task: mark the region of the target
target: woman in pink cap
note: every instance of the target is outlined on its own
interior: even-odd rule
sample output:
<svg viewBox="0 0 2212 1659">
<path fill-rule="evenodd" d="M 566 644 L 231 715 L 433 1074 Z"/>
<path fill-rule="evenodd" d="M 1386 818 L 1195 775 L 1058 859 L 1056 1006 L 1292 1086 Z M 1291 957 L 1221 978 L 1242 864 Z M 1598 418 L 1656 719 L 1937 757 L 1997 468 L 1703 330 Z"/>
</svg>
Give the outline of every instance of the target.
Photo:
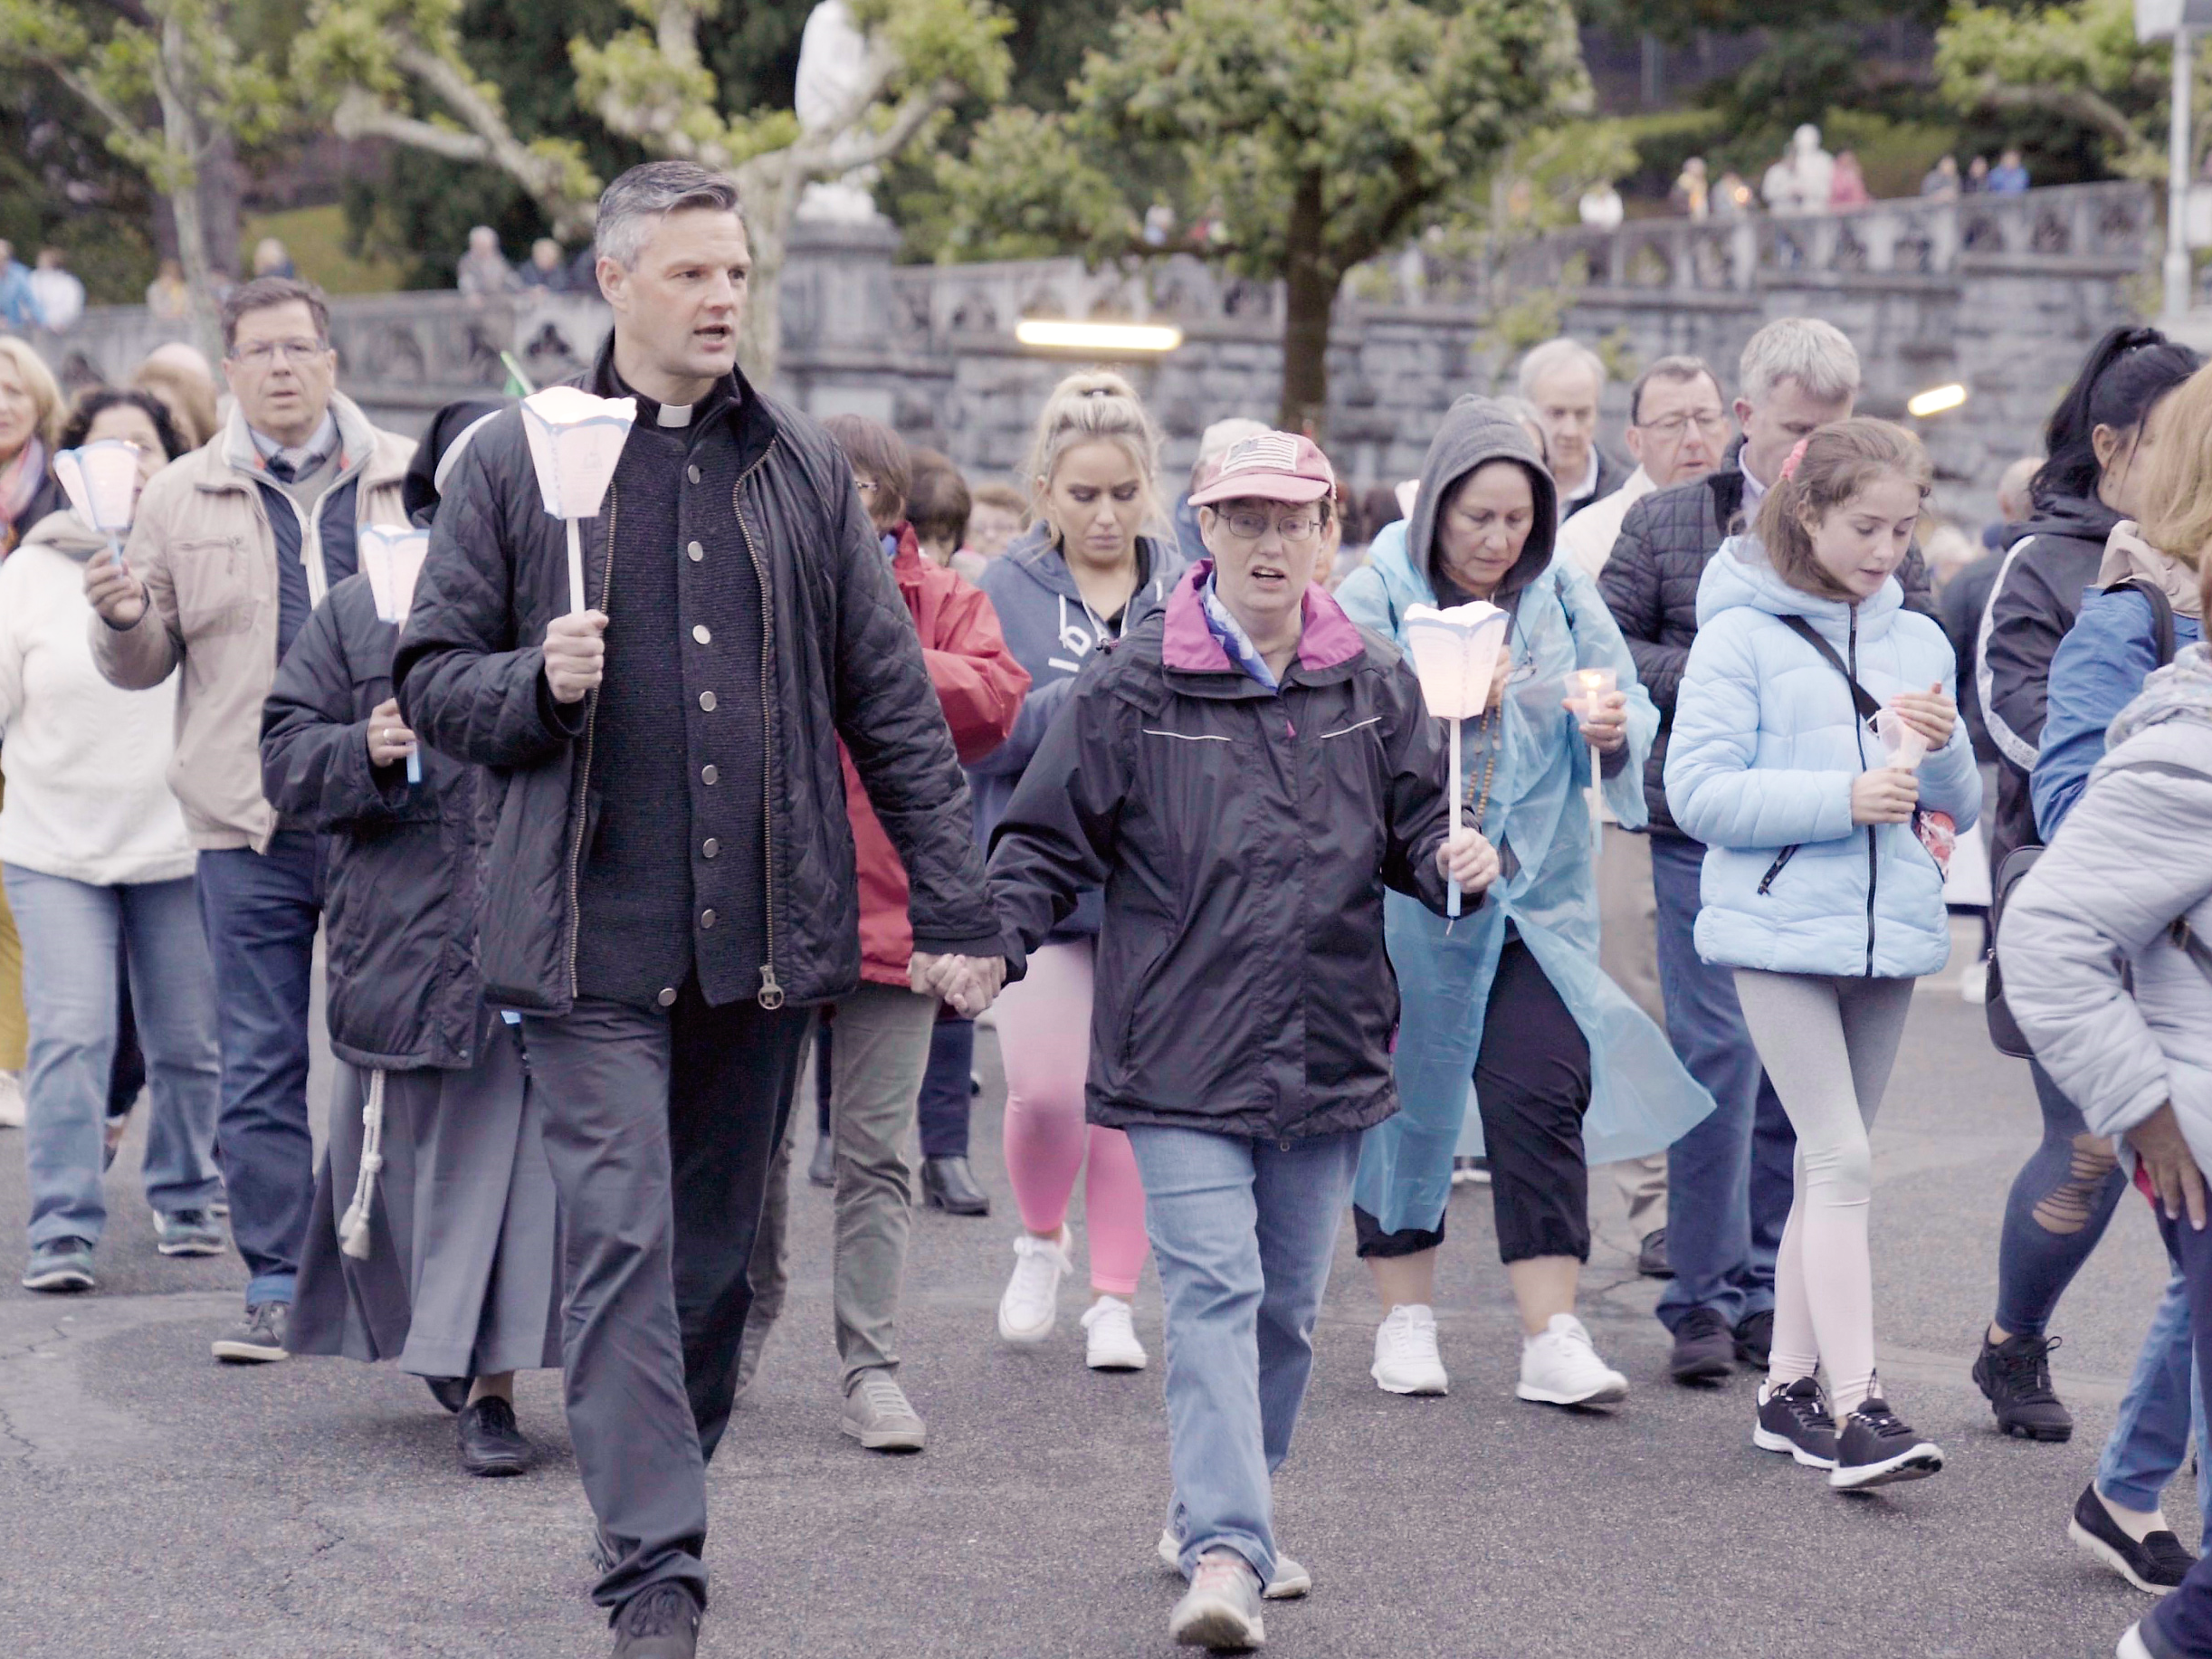
<svg viewBox="0 0 2212 1659">
<path fill-rule="evenodd" d="M 1251 1649 L 1263 1643 L 1262 1598 L 1303 1595 L 1311 1578 L 1275 1547 L 1269 1477 L 1285 1457 L 1312 1363 L 1311 1338 L 1363 1132 L 1397 1110 L 1388 1046 L 1398 1005 L 1382 940 L 1385 887 L 1413 894 L 1441 914 L 1454 880 L 1475 903 L 1498 870 L 1496 853 L 1473 829 L 1450 835 L 1442 729 L 1424 711 L 1418 682 L 1394 649 L 1357 629 L 1315 580 L 1334 481 L 1311 441 L 1269 431 L 1232 446 L 1213 481 L 1192 496 L 1208 557 L 1185 573 L 1165 605 L 1082 673 L 1025 774 L 993 838 L 992 887 L 1009 936 L 1034 951 L 1088 889 L 1103 886 L 1106 923 L 1099 938 L 1086 1101 L 1089 1121 L 1125 1132 L 1138 1167 L 1166 1311 L 1173 1498 L 1158 1551 L 1191 1581 L 1169 1630 L 1184 1645 Z"/>
</svg>

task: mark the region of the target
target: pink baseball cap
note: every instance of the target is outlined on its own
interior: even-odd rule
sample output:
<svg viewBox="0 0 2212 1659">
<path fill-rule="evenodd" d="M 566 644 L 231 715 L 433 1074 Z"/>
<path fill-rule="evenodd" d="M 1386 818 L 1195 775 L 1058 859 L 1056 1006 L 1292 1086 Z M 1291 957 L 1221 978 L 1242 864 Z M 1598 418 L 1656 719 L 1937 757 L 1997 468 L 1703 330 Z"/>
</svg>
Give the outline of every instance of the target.
<svg viewBox="0 0 2212 1659">
<path fill-rule="evenodd" d="M 1192 507 L 1240 499 L 1256 499 L 1294 503 L 1310 502 L 1332 494 L 1337 481 L 1330 463 L 1315 443 L 1304 436 L 1279 431 L 1268 431 L 1238 440 L 1225 452 L 1210 479 L 1188 498 Z"/>
</svg>

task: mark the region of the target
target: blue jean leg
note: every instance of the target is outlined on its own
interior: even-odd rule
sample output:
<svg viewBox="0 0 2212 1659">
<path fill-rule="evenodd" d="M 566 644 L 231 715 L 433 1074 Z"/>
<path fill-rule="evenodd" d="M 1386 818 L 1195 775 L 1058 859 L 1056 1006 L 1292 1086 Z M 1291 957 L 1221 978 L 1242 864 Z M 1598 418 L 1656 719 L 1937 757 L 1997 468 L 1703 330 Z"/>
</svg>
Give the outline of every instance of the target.
<svg viewBox="0 0 2212 1659">
<path fill-rule="evenodd" d="M 320 911 L 317 837 L 306 832 L 284 831 L 274 835 L 266 854 L 241 849 L 202 852 L 198 867 L 199 901 L 218 1000 L 223 1092 L 217 1144 L 232 1210 L 232 1232 L 250 1273 L 246 1301 L 291 1301 L 313 1193 L 312 1144 L 308 1122 L 309 1010 L 313 948 Z"/>
<path fill-rule="evenodd" d="M 1287 1455 L 1313 1361 L 1311 1337 L 1358 1158 L 1358 1134 L 1326 1136 L 1283 1144 L 1178 1129 L 1137 1127 L 1128 1131 L 1146 1192 L 1147 1221 L 1167 1304 L 1167 1390 L 1175 1493 L 1170 1522 L 1181 1535 L 1185 1572 L 1208 1549 L 1225 1548 L 1244 1556 L 1265 1582 L 1275 1564 L 1270 1477 Z"/>
<path fill-rule="evenodd" d="M 2007 1333 L 2042 1335 L 2063 1293 L 2101 1241 L 2129 1182 L 2104 1137 L 2093 1134 L 2081 1112 L 2040 1065 L 2031 1062 L 2030 1071 L 2042 1120 L 2042 1139 L 2009 1188 L 1999 1241 L 1996 1324 Z"/>
<path fill-rule="evenodd" d="M 918 1101 L 917 1112 L 921 1149 L 925 1158 L 968 1156 L 973 1066 L 976 1025 L 972 1020 L 939 1018 L 933 1030 L 929 1059 Z"/>
<path fill-rule="evenodd" d="M 1794 1191 L 1795 1137 L 1744 1025 L 1731 968 L 1706 964 L 1698 957 L 1693 939 L 1704 847 L 1680 835 L 1650 835 L 1657 911 L 1657 951 L 1669 1036 L 1685 1068 L 1714 1096 L 1715 1111 L 1669 1150 L 1668 1254 L 1675 1274 L 1658 1302 L 1657 1316 L 1672 1330 L 1692 1308 L 1712 1308 L 1732 1325 L 1774 1306 L 1774 1263 Z"/>
<path fill-rule="evenodd" d="M 206 1207 L 218 1186 L 212 1157 L 217 1092 L 213 996 L 192 880 L 105 887 L 10 866 L 4 879 L 25 952 L 25 1005 L 30 1026 L 26 1155 L 33 1200 L 29 1240 L 33 1247 L 69 1236 L 96 1244 L 104 1228 L 102 1122 L 107 1113 L 119 1028 L 120 966 L 128 962 L 146 1019 L 142 1034 L 148 1053 L 167 1063 L 155 1083 L 142 1176 L 148 1203 L 159 1212 Z"/>
<path fill-rule="evenodd" d="M 2139 1623 L 2139 1635 L 2156 1659 L 2212 1659 L 2212 1553 L 2200 1557 L 2181 1585 Z M 2212 1228 L 2200 1230 L 2168 1218 L 2161 1210 L 2159 1222 L 2169 1253 L 2179 1263 L 2185 1283 L 2198 1379 L 2212 1378 Z"/>
<path fill-rule="evenodd" d="M 2113 1426 L 2102 1453 L 2096 1478 L 2097 1490 L 2112 1502 L 2144 1512 L 2159 1510 L 2164 1489 L 2186 1461 L 2192 1429 L 2203 1444 L 2203 1408 L 2194 1384 L 2193 1346 L 2186 1277 L 2177 1263 L 2146 1336 Z M 2197 1496 L 2208 1536 L 2212 1532 L 2212 1463 L 2200 1457 Z"/>
</svg>

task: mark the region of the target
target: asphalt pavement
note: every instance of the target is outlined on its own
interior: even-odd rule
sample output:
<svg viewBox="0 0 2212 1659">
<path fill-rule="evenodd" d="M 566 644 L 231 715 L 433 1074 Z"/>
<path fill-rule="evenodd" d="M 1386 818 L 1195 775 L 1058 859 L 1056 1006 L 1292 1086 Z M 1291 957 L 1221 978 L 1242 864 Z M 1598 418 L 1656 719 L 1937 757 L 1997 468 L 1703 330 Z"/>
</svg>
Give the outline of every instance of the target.
<svg viewBox="0 0 2212 1659">
<path fill-rule="evenodd" d="M 1345 1231 L 1299 1444 L 1277 1484 L 1280 1538 L 1315 1574 L 1310 1600 L 1269 1608 L 1270 1652 L 1295 1659 L 1331 1655 L 1631 1656 L 1636 1659 L 2060 1659 L 2102 1655 L 2150 1600 L 2086 1560 L 2064 1538 L 2164 1276 L 2147 1208 L 2132 1195 L 2059 1311 L 2056 1376 L 2079 1425 L 2072 1444 L 2036 1445 L 1999 1438 L 1967 1373 L 1990 1301 L 2004 1192 L 2036 1134 L 2026 1067 L 1990 1053 L 1978 1010 L 1934 982 L 1921 990 L 1875 1139 L 1874 1267 L 1882 1372 L 1893 1404 L 1950 1457 L 1937 1479 L 1851 1499 L 1750 1443 L 1754 1379 L 1697 1393 L 1676 1387 L 1610 1181 L 1595 1183 L 1602 1238 L 1586 1283 L 1583 1316 L 1633 1390 L 1622 1407 L 1577 1415 L 1514 1400 L 1517 1335 L 1483 1188 L 1456 1197 L 1438 1297 L 1451 1395 L 1417 1401 L 1380 1395 L 1366 1375 L 1377 1309 Z M 522 1378 L 518 1412 L 540 1456 L 527 1479 L 472 1481 L 456 1471 L 450 1423 L 415 1378 L 334 1359 L 223 1369 L 206 1346 L 238 1305 L 238 1263 L 163 1261 L 135 1183 L 138 1130 L 106 1185 L 111 1215 L 96 1295 L 40 1298 L 16 1289 L 26 1201 L 18 1134 L 0 1140 L 0 1654 L 62 1659 L 224 1659 L 604 1654 L 609 1640 L 586 1596 L 588 1517 L 549 1372 Z M 917 1216 L 901 1340 L 904 1383 L 930 1424 L 930 1449 L 913 1458 L 868 1454 L 840 1436 L 827 1292 L 829 1200 L 797 1178 L 791 1302 L 712 1472 L 707 1655 L 1161 1655 L 1177 1584 L 1152 1554 L 1168 1487 L 1157 1284 L 1148 1268 L 1136 1318 L 1155 1365 L 1139 1376 L 1092 1375 L 1082 1365 L 1081 1283 L 1064 1287 L 1059 1334 L 1036 1351 L 1002 1348 L 992 1321 L 1015 1225 L 999 1151 L 996 1048 L 985 1035 L 974 1159 L 996 1206 L 987 1220 Z M 2185 1540 L 2198 1532 L 2180 1486 L 2168 1505 Z"/>
</svg>

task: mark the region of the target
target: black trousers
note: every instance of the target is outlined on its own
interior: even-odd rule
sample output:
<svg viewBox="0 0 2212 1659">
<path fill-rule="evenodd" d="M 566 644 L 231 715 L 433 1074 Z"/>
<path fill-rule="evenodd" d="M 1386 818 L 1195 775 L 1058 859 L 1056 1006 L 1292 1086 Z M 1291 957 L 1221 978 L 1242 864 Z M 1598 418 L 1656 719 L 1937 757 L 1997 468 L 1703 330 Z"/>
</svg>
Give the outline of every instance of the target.
<svg viewBox="0 0 2212 1659">
<path fill-rule="evenodd" d="M 1587 1040 L 1535 958 L 1517 935 L 1508 934 L 1490 992 L 1473 1081 L 1491 1169 L 1496 1228 L 1503 1263 L 1560 1255 L 1587 1261 L 1590 1243 L 1582 1124 L 1591 1101 L 1592 1070 Z M 1444 1217 L 1435 1228 L 1384 1233 L 1372 1215 L 1354 1206 L 1359 1254 L 1363 1258 L 1404 1256 L 1435 1247 L 1444 1240 Z"/>
<path fill-rule="evenodd" d="M 690 981 L 667 1010 L 584 998 L 563 1018 L 527 1017 L 524 1031 L 533 1087 L 543 1094 L 545 1147 L 561 1199 L 566 1291 L 563 1322 L 564 1389 L 577 1464 L 612 1564 L 594 1588 L 594 1600 L 611 1609 L 657 1582 L 681 1581 L 706 1599 L 704 1469 L 726 1428 L 734 1400 L 739 1351 L 751 1297 L 746 1276 L 765 1194 L 766 1176 L 796 1091 L 811 1010 L 763 1011 L 749 1001 L 710 1008 Z"/>
</svg>

